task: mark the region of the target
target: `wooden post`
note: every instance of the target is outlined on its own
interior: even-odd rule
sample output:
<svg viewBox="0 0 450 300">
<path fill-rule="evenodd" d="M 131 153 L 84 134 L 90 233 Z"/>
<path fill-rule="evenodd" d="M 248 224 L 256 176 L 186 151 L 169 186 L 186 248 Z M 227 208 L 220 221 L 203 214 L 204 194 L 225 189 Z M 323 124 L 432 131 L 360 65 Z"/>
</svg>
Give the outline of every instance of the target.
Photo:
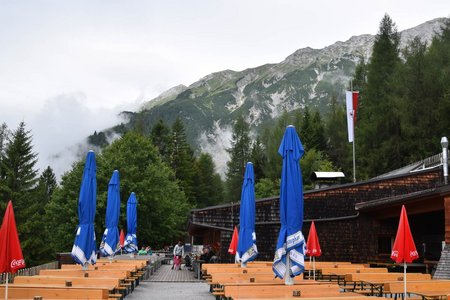
<svg viewBox="0 0 450 300">
<path fill-rule="evenodd" d="M 446 244 L 450 244 L 450 197 L 445 197 L 444 200 L 444 206 L 445 224 L 445 242 Z"/>
</svg>

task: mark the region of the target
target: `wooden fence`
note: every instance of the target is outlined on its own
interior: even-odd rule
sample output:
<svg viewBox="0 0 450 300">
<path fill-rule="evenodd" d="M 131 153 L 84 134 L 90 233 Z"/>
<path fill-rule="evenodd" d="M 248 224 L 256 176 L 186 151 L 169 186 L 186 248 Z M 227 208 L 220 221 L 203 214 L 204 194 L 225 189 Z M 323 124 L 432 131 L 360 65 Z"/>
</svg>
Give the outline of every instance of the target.
<svg viewBox="0 0 450 300">
<path fill-rule="evenodd" d="M 57 269 L 58 267 L 58 262 L 56 261 L 55 261 L 29 268 L 20 269 L 14 274 L 10 273 L 8 279 L 9 282 L 13 282 L 13 278 L 16 276 L 29 276 L 38 275 L 40 270 L 51 269 Z M 4 284 L 6 279 L 6 273 L 2 273 L 1 275 L 0 273 L 0 284 Z"/>
</svg>

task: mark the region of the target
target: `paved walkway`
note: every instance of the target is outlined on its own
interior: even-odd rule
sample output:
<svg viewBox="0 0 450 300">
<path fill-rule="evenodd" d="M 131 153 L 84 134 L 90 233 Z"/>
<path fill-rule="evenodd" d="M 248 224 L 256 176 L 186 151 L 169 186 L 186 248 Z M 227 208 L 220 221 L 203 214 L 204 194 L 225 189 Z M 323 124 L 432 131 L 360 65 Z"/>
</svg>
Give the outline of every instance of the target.
<svg viewBox="0 0 450 300">
<path fill-rule="evenodd" d="M 212 300 L 216 298 L 209 292 L 209 285 L 202 280 L 195 279 L 193 272 L 185 268 L 178 270 L 171 270 L 171 265 L 162 265 L 148 280 L 142 281 L 135 289 L 132 294 L 128 295 L 125 300 L 169 299 L 183 298 L 183 300 Z"/>
<path fill-rule="evenodd" d="M 180 270 L 172 270 L 170 265 L 162 265 L 151 277 L 150 275 L 149 281 L 156 282 L 203 282 L 194 278 L 194 273 L 183 266 Z"/>
</svg>

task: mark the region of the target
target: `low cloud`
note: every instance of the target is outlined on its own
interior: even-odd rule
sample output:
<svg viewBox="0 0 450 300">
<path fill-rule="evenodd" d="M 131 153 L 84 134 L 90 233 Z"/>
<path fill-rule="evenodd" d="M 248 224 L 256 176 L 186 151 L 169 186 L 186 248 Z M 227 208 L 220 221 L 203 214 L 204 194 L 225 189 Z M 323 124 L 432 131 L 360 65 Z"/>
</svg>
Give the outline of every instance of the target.
<svg viewBox="0 0 450 300">
<path fill-rule="evenodd" d="M 41 171 L 50 165 L 59 179 L 64 172 L 70 170 L 72 164 L 76 161 L 83 157 L 88 150 L 87 137 L 96 130 L 99 131 L 117 124 L 121 121 L 119 113 L 122 109 L 118 107 L 113 109 L 99 108 L 89 108 L 87 98 L 85 94 L 81 92 L 72 93 L 61 95 L 48 99 L 42 108 L 24 120 L 28 129 L 31 129 L 33 137 L 34 149 L 39 155 L 38 167 Z"/>
</svg>

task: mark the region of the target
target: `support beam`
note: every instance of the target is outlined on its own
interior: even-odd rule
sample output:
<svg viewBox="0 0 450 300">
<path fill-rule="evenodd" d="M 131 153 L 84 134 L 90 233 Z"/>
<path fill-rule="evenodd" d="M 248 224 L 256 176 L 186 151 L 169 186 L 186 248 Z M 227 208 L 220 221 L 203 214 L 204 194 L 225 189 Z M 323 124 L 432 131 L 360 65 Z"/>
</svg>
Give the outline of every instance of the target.
<svg viewBox="0 0 450 300">
<path fill-rule="evenodd" d="M 444 206 L 445 224 L 445 242 L 446 244 L 450 244 L 450 197 L 445 197 L 444 200 Z"/>
</svg>

